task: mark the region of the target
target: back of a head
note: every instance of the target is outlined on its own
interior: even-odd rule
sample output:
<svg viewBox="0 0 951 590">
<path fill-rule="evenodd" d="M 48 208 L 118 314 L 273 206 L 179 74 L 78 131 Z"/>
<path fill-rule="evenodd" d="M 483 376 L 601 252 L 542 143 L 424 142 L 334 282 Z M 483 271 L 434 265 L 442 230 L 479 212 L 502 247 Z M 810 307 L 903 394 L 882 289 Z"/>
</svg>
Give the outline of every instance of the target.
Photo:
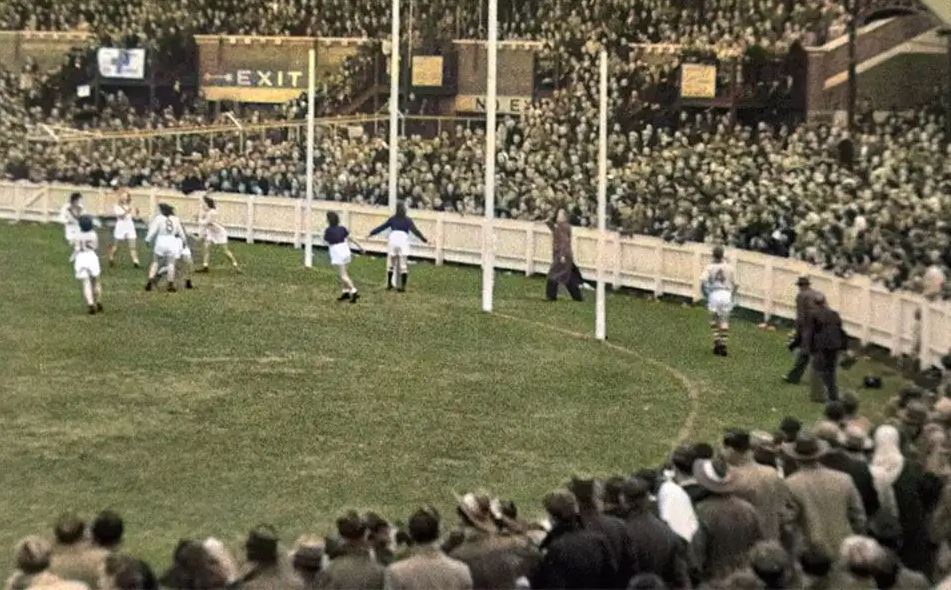
<svg viewBox="0 0 951 590">
<path fill-rule="evenodd" d="M 395 215 L 397 217 L 407 217 L 407 210 L 405 205 L 402 201 L 396 204 Z"/>
<path fill-rule="evenodd" d="M 325 551 L 324 543 L 319 539 L 315 537 L 306 536 L 301 538 L 296 542 L 292 557 L 292 564 L 295 569 L 301 572 L 311 575 L 316 575 L 322 568 Z"/>
<path fill-rule="evenodd" d="M 649 483 L 637 477 L 625 481 L 621 491 L 621 495 L 625 502 L 632 507 L 642 506 L 646 504 L 650 497 L 650 487 Z"/>
<path fill-rule="evenodd" d="M 126 556 L 111 556 L 112 563 L 107 565 L 107 573 L 112 581 L 111 589 L 119 590 L 157 590 L 158 586 L 156 578 L 151 568 L 146 562 Z"/>
<path fill-rule="evenodd" d="M 440 517 L 438 511 L 430 505 L 419 509 L 410 516 L 408 523 L 408 532 L 414 544 L 419 545 L 423 545 L 433 543 L 439 538 L 440 532 Z"/>
<path fill-rule="evenodd" d="M 110 510 L 106 510 L 97 515 L 92 525 L 91 529 L 92 537 L 95 543 L 101 547 L 109 549 L 116 547 L 121 542 L 124 529 L 124 523 L 121 517 L 116 513 Z"/>
<path fill-rule="evenodd" d="M 784 434 L 786 442 L 794 442 L 802 427 L 802 423 L 796 418 L 791 416 L 787 416 L 781 421 L 779 429 Z"/>
<path fill-rule="evenodd" d="M 693 464 L 697 457 L 693 445 L 679 445 L 673 452 L 671 456 L 671 464 L 678 470 L 684 473 L 691 473 L 693 468 Z"/>
<path fill-rule="evenodd" d="M 26 574 L 33 574 L 38 573 L 44 570 L 49 566 L 51 555 L 51 548 L 48 542 L 40 536 L 32 535 L 21 540 L 17 545 L 15 551 L 15 560 L 18 569 Z"/>
<path fill-rule="evenodd" d="M 661 577 L 653 573 L 641 573 L 631 578 L 627 586 L 627 590 L 666 590 L 667 586 Z"/>
<path fill-rule="evenodd" d="M 700 442 L 693 445 L 693 451 L 696 459 L 706 460 L 714 458 L 715 452 L 713 446 L 708 443 Z"/>
<path fill-rule="evenodd" d="M 246 548 L 247 560 L 263 564 L 272 564 L 277 562 L 278 558 L 278 536 L 276 530 L 271 525 L 263 524 L 251 529 L 246 542 Z"/>
<path fill-rule="evenodd" d="M 79 217 L 78 224 L 81 232 L 88 232 L 93 230 L 94 226 L 94 222 L 92 217 L 88 215 L 83 215 Z"/>
<path fill-rule="evenodd" d="M 580 507 L 594 507 L 599 497 L 599 490 L 598 482 L 592 478 L 585 476 L 574 476 L 568 485 L 568 488 L 577 500 Z"/>
<path fill-rule="evenodd" d="M 65 513 L 59 517 L 54 528 L 54 532 L 57 542 L 64 545 L 71 545 L 81 540 L 85 531 L 85 523 L 72 513 Z"/>
<path fill-rule="evenodd" d="M 366 524 L 356 511 L 351 510 L 336 520 L 336 524 L 339 535 L 345 540 L 353 542 L 364 540 L 366 533 Z"/>
<path fill-rule="evenodd" d="M 569 491 L 564 489 L 559 489 L 547 494 L 543 500 L 543 504 L 545 509 L 552 518 L 561 522 L 570 522 L 578 516 L 579 512 L 579 508 L 577 500 L 573 494 Z"/>
<path fill-rule="evenodd" d="M 791 573 L 792 564 L 790 556 L 777 541 L 761 541 L 754 546 L 750 555 L 750 561 L 752 570 L 768 589 L 775 589 L 784 588 Z"/>
<path fill-rule="evenodd" d="M 724 248 L 718 245 L 713 248 L 712 255 L 714 262 L 722 262 L 724 258 Z"/>
<path fill-rule="evenodd" d="M 858 411 L 859 405 L 859 401 L 857 397 L 853 392 L 847 391 L 842 394 L 841 398 L 841 402 L 843 409 L 847 416 L 852 416 Z"/>
<path fill-rule="evenodd" d="M 872 538 L 858 535 L 854 535 L 845 539 L 841 545 L 840 556 L 842 567 L 854 576 L 861 579 L 872 577 L 881 567 L 883 560 L 888 553 Z"/>
<path fill-rule="evenodd" d="M 731 429 L 723 436 L 723 443 L 724 447 L 739 453 L 744 453 L 750 450 L 751 446 L 750 433 L 744 430 L 735 429 Z"/>
<path fill-rule="evenodd" d="M 70 204 L 74 205 L 75 204 L 82 199 L 82 197 L 81 193 L 77 192 L 72 192 L 69 199 Z"/>
<path fill-rule="evenodd" d="M 168 217 L 174 215 L 174 209 L 171 205 L 164 203 L 158 203 L 158 207 L 160 215 Z"/>
<path fill-rule="evenodd" d="M 815 548 L 811 548 L 802 553 L 799 559 L 799 562 L 803 572 L 807 575 L 816 578 L 823 578 L 829 575 L 832 569 L 833 561 L 831 557 L 824 552 Z"/>
<path fill-rule="evenodd" d="M 833 422 L 839 422 L 845 418 L 846 414 L 845 408 L 843 403 L 839 401 L 830 401 L 826 406 L 824 410 L 824 414 L 827 419 Z"/>
</svg>

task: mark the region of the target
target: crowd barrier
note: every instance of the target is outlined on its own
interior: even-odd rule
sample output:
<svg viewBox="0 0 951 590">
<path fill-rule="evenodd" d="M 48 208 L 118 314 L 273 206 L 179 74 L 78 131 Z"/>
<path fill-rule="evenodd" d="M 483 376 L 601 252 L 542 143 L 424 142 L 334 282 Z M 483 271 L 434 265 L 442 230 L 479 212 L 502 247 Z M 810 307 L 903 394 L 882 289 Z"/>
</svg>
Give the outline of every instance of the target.
<svg viewBox="0 0 951 590">
<path fill-rule="evenodd" d="M 807 274 L 841 315 L 847 332 L 864 343 L 882 346 L 894 355 L 916 355 L 924 366 L 938 365 L 941 356 L 951 351 L 951 302 L 929 300 L 908 291 L 893 292 L 863 276 L 841 278 L 797 260 L 729 248 L 728 257 L 735 264 L 739 287 L 739 305 L 768 317 L 793 318 L 795 313 L 796 278 Z M 710 246 L 701 244 L 677 244 L 646 236 L 628 236 L 612 231 L 605 234 L 602 258 L 608 282 L 615 287 L 628 287 L 696 299 L 699 295 L 698 275 L 709 260 Z M 234 239 L 303 245 L 307 224 L 304 200 L 216 193 L 220 220 Z M 71 192 L 82 191 L 88 209 L 96 215 L 111 216 L 114 198 L 108 189 L 49 184 L 7 183 L 0 183 L 0 218 L 21 221 L 53 222 Z M 413 246 L 415 256 L 441 263 L 480 265 L 484 218 L 423 210 L 413 212 L 413 218 L 430 243 Z M 546 273 L 551 257 L 551 236 L 544 224 L 514 220 L 495 220 L 496 267 L 527 274 Z M 388 217 L 388 208 L 315 200 L 310 224 L 319 241 L 327 210 L 336 210 L 354 236 L 364 236 Z M 145 188 L 131 190 L 133 203 L 147 218 L 161 201 L 174 205 L 186 225 L 196 222 L 199 199 L 166 189 Z M 590 278 L 595 278 L 598 262 L 598 231 L 585 228 L 574 229 L 574 253 L 579 268 Z M 384 239 L 365 240 L 369 252 L 385 252 Z"/>
</svg>

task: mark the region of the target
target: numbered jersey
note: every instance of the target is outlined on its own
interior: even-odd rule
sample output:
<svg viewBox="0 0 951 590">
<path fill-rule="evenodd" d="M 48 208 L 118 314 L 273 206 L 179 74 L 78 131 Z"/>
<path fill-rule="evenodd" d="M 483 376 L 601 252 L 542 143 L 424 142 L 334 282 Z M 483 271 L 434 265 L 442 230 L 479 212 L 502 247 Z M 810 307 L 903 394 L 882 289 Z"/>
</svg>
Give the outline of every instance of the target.
<svg viewBox="0 0 951 590">
<path fill-rule="evenodd" d="M 185 231 L 178 217 L 173 215 L 170 216 L 158 215 L 151 222 L 147 236 L 147 241 L 158 240 L 169 238 L 173 239 L 185 237 Z"/>
<path fill-rule="evenodd" d="M 735 282 L 733 270 L 729 265 L 723 262 L 718 263 L 714 262 L 707 266 L 701 279 L 705 293 L 711 293 L 715 291 L 727 291 L 732 292 L 735 287 Z"/>
<path fill-rule="evenodd" d="M 98 237 L 95 231 L 90 231 L 86 232 L 78 232 L 72 241 L 75 253 L 77 254 L 87 252 L 95 253 L 98 249 Z"/>
</svg>

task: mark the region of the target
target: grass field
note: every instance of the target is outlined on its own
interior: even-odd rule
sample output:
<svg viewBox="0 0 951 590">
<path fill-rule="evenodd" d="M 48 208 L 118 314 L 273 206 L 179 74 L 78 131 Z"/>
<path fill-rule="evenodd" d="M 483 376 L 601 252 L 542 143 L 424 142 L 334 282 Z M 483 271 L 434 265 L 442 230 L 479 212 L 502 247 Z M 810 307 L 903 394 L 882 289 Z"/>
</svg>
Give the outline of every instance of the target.
<svg viewBox="0 0 951 590">
<path fill-rule="evenodd" d="M 594 303 L 544 302 L 542 279 L 501 273 L 496 286 L 497 315 L 479 312 L 480 274 L 476 269 L 415 265 L 406 294 L 384 292 L 382 259 L 359 257 L 352 271 L 365 296 L 358 305 L 337 304 L 335 275 L 323 255 L 317 270 L 302 269 L 299 253 L 287 247 L 233 244 L 246 273 L 237 276 L 219 259 L 211 274 L 196 278 L 197 291 L 143 293 L 144 271 L 133 269 L 127 258 L 104 274 L 106 314 L 86 316 L 59 226 L 0 225 L 0 475 L 0 547 L 9 547 L 24 534 L 46 530 L 58 513 L 69 508 L 85 516 L 110 506 L 127 517 L 127 549 L 164 567 L 178 538 L 212 534 L 233 542 L 260 521 L 274 523 L 288 540 L 305 531 L 323 533 L 341 510 L 373 508 L 392 518 L 404 518 L 417 503 L 432 502 L 449 513 L 453 494 L 481 486 L 514 500 L 527 515 L 539 512 L 540 497 L 576 471 L 611 475 L 659 462 L 678 436 L 712 440 L 730 425 L 774 428 L 785 414 L 815 416 L 806 388 L 781 385 L 778 379 L 790 362 L 782 332 L 764 332 L 748 322 L 736 322 L 728 360 L 712 356 L 704 310 L 617 293 L 608 298 L 609 345 L 565 333 L 591 333 Z M 874 407 L 900 384 L 895 374 L 882 367 L 887 389 L 862 395 Z M 842 378 L 854 386 L 869 369 L 865 360 Z"/>
</svg>

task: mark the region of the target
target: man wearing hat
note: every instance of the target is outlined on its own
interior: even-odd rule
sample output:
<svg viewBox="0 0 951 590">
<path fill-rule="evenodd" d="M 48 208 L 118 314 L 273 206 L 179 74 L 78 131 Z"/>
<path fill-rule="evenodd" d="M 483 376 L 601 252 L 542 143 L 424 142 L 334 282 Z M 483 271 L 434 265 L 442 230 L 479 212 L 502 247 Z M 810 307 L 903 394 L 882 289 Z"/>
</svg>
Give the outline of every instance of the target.
<svg viewBox="0 0 951 590">
<path fill-rule="evenodd" d="M 795 442 L 783 444 L 784 452 L 799 463 L 797 471 L 786 480 L 793 499 L 793 520 L 800 530 L 804 542 L 803 550 L 816 549 L 835 556 L 843 540 L 853 534 L 865 534 L 867 519 L 860 494 L 849 476 L 821 465 L 820 459 L 828 452 L 828 444 L 809 433 L 800 433 Z"/>
<path fill-rule="evenodd" d="M 350 511 L 337 520 L 337 527 L 342 543 L 331 562 L 318 576 L 316 588 L 323 590 L 343 590 L 355 588 L 371 589 L 382 589 L 384 582 L 384 568 L 372 556 L 367 543 L 367 527 L 363 519 L 354 511 Z"/>
<path fill-rule="evenodd" d="M 457 509 L 461 527 L 453 533 L 453 537 L 444 548 L 450 557 L 463 563 L 469 568 L 474 586 L 478 588 L 514 588 L 518 579 L 527 576 L 536 565 L 539 559 L 538 553 L 525 537 L 501 535 L 492 510 L 492 499 L 488 494 L 480 492 L 466 494 L 457 498 Z"/>
<path fill-rule="evenodd" d="M 54 529 L 55 541 L 52 548 L 52 556 L 49 571 L 62 578 L 81 581 L 93 587 L 98 583 L 99 572 L 109 552 L 107 549 L 94 546 L 85 539 L 85 523 L 73 514 L 67 513 L 59 517 Z"/>
<path fill-rule="evenodd" d="M 775 469 L 756 463 L 752 457 L 750 434 L 745 430 L 734 429 L 727 432 L 723 439 L 724 457 L 735 474 L 735 494 L 750 503 L 756 510 L 763 528 L 764 538 L 768 540 L 776 540 L 780 538 L 782 516 L 790 499 L 789 492 L 785 482 Z"/>
<path fill-rule="evenodd" d="M 764 537 L 762 524 L 755 508 L 750 503 L 736 495 L 736 473 L 722 457 L 695 461 L 694 478 L 712 494 L 696 506 L 699 528 L 691 543 L 692 554 L 704 580 L 709 581 L 722 580 L 737 571 L 746 568 L 749 564 L 748 556 L 752 547 Z"/>
<path fill-rule="evenodd" d="M 568 488 L 576 497 L 579 507 L 579 515 L 584 529 L 603 534 L 608 541 L 612 551 L 612 555 L 617 565 L 617 578 L 611 588 L 626 589 L 629 580 L 637 570 L 637 565 L 633 542 L 625 526 L 624 521 L 619 518 L 602 513 L 601 487 L 599 482 L 589 477 L 575 477 L 568 483 Z"/>
<path fill-rule="evenodd" d="M 809 342 L 808 333 L 812 314 L 814 310 L 816 298 L 820 295 L 819 291 L 812 289 L 809 277 L 803 276 L 798 279 L 796 284 L 799 290 L 796 299 L 796 310 L 795 331 L 789 346 L 790 350 L 800 349 L 799 350 L 794 366 L 785 377 L 785 381 L 792 384 L 798 384 L 809 363 L 810 358 L 808 348 L 803 344 Z"/>
<path fill-rule="evenodd" d="M 866 462 L 854 459 L 842 448 L 847 437 L 834 422 L 827 421 L 821 421 L 813 429 L 814 436 L 828 444 L 829 450 L 820 460 L 821 464 L 830 469 L 849 475 L 860 494 L 867 518 L 871 518 L 879 508 L 879 498 L 869 468 Z"/>
<path fill-rule="evenodd" d="M 16 569 L 9 579 L 4 587 L 8 589 L 45 588 L 49 590 L 88 590 L 89 588 L 85 583 L 65 580 L 48 571 L 51 557 L 51 546 L 44 538 L 37 536 L 29 536 L 20 541 L 17 545 L 15 551 L 15 557 Z"/>
<path fill-rule="evenodd" d="M 811 356 L 813 369 L 824 386 L 826 401 L 838 401 L 838 389 L 836 379 L 836 369 L 840 352 L 848 349 L 848 339 L 842 327 L 842 320 L 838 313 L 831 309 L 827 304 L 825 296 L 820 293 L 815 297 L 813 310 L 810 320 L 810 327 L 802 343 Z"/>
<path fill-rule="evenodd" d="M 608 541 L 604 536 L 582 528 L 577 500 L 569 490 L 558 490 L 547 494 L 543 503 L 552 523 L 552 527 L 541 547 L 544 553 L 543 559 L 531 576 L 531 587 L 538 589 L 556 589 L 609 588 L 616 578 L 617 570 Z"/>
<path fill-rule="evenodd" d="M 682 588 L 690 586 L 688 545 L 686 540 L 682 538 L 652 510 L 649 485 L 645 480 L 636 477 L 625 481 L 620 492 L 621 502 L 627 512 L 626 527 L 634 544 L 637 565 L 639 572 L 645 574 L 649 573 L 658 575 L 669 588 Z M 694 521 L 690 538 L 694 536 L 698 525 L 691 505 L 689 509 Z"/>
<path fill-rule="evenodd" d="M 272 590 L 290 584 L 294 579 L 293 571 L 287 562 L 278 551 L 279 539 L 276 531 L 271 525 L 260 525 L 249 532 L 245 545 L 246 555 L 246 562 L 241 570 L 240 579 L 242 588 L 254 590 Z"/>
</svg>

